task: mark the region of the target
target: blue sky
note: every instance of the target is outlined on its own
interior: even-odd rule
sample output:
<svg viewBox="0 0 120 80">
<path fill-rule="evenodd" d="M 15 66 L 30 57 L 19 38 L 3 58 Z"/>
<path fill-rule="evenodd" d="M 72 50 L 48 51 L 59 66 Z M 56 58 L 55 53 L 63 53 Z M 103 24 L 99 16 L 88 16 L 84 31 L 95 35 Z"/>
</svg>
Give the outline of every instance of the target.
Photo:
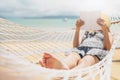
<svg viewBox="0 0 120 80">
<path fill-rule="evenodd" d="M 76 15 L 78 16 L 80 11 L 83 10 L 102 10 L 102 11 L 107 13 L 110 14 L 110 15 L 115 13 L 120 14 L 120 0 L 0 0 L 0 17 L 34 17 L 49 16 L 66 15 Z"/>
</svg>

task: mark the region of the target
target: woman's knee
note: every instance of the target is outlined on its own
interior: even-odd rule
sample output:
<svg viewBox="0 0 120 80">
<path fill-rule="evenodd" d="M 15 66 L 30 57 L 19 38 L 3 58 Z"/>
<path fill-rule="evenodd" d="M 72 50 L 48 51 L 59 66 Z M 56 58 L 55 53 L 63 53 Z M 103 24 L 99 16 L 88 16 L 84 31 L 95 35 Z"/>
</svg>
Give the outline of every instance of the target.
<svg viewBox="0 0 120 80">
<path fill-rule="evenodd" d="M 81 57 L 80 58 L 79 53 L 73 52 L 70 54 L 72 57 L 77 57 L 75 58 L 80 59 Z"/>
<path fill-rule="evenodd" d="M 96 62 L 95 57 L 91 55 L 87 55 L 85 56 L 81 59 L 80 63 L 91 64 L 95 64 Z"/>
</svg>

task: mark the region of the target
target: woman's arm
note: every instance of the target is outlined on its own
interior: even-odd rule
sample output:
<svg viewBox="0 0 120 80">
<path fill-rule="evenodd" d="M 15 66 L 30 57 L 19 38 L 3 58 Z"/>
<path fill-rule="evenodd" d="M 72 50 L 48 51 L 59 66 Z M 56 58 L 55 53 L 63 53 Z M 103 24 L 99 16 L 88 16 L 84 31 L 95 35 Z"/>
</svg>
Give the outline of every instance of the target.
<svg viewBox="0 0 120 80">
<path fill-rule="evenodd" d="M 78 47 L 79 43 L 79 35 L 81 26 L 84 25 L 84 21 L 83 21 L 79 19 L 76 21 L 76 28 L 74 37 L 73 44 L 73 48 Z"/>
<path fill-rule="evenodd" d="M 104 47 L 106 50 L 110 50 L 111 47 L 111 43 L 109 37 L 108 30 L 106 29 L 103 30 L 104 38 Z M 103 26 L 101 27 L 108 27 L 105 25 Z"/>
<path fill-rule="evenodd" d="M 107 25 L 105 24 L 103 19 L 98 19 L 97 22 L 101 27 L 104 35 L 104 47 L 106 50 L 110 50 L 111 46 L 111 41 L 110 43 L 109 35 L 107 27 Z"/>
</svg>

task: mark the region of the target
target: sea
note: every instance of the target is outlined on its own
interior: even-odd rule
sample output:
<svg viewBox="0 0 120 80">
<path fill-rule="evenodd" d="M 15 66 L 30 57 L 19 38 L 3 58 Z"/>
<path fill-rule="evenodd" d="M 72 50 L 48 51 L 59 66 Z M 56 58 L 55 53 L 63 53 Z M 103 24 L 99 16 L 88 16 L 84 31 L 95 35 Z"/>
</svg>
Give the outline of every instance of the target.
<svg viewBox="0 0 120 80">
<path fill-rule="evenodd" d="M 67 18 L 54 18 L 56 19 L 52 18 L 53 19 L 49 18 L 35 18 L 31 19 L 30 17 L 30 19 L 24 18 L 7 18 L 8 20 L 14 22 L 18 24 L 20 24 L 27 27 L 33 27 L 42 29 L 55 30 L 68 30 L 66 29 L 70 30 L 68 29 L 74 29 L 75 27 L 76 18 L 71 18 L 73 19 Z"/>
<path fill-rule="evenodd" d="M 68 30 L 75 29 L 75 23 L 77 18 L 7 18 L 7 20 L 11 21 L 18 24 L 22 25 L 26 27 L 30 27 L 39 28 L 45 30 L 43 29 L 48 30 L 57 30 L 57 31 L 61 30 L 59 31 L 64 30 Z M 119 32 L 120 30 L 120 23 L 116 24 L 111 25 L 110 29 L 112 33 L 113 32 Z"/>
</svg>

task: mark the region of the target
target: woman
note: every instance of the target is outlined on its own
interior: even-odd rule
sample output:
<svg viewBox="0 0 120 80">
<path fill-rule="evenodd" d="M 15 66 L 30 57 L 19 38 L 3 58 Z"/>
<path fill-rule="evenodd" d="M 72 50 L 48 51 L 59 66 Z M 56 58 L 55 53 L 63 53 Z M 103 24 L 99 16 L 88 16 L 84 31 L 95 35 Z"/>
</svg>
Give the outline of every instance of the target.
<svg viewBox="0 0 120 80">
<path fill-rule="evenodd" d="M 53 55 L 49 53 L 44 53 L 42 61 L 39 62 L 43 67 L 55 69 L 74 69 L 86 67 L 90 66 L 98 62 L 104 58 L 107 54 L 111 47 L 111 43 L 108 30 L 107 25 L 105 24 L 103 19 L 98 19 L 97 22 L 100 26 L 101 28 L 101 30 L 93 31 L 86 31 L 82 37 L 81 35 L 79 39 L 79 36 L 80 30 L 83 25 L 84 25 L 84 21 L 83 21 L 79 19 L 76 22 L 76 27 L 75 34 L 73 42 L 73 47 L 77 49 L 71 53 L 69 54 L 71 55 L 67 56 L 64 60 L 60 60 Z"/>
</svg>

